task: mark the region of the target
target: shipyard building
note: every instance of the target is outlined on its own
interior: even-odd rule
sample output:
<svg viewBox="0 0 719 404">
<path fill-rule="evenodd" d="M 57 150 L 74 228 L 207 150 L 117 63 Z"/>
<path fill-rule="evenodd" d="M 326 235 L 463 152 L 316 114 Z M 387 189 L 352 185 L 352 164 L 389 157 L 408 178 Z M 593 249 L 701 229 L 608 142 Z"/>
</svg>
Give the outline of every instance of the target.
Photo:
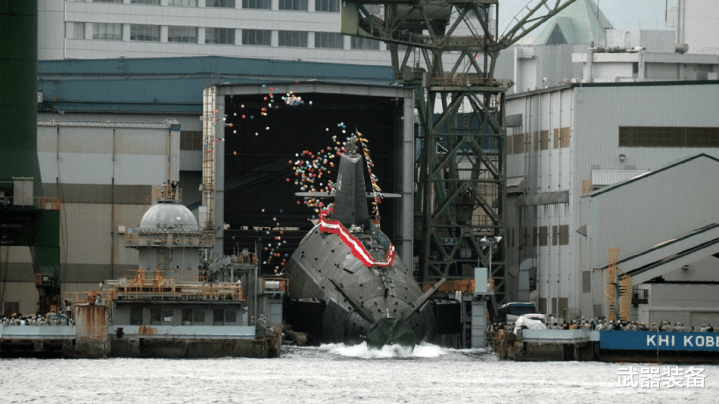
<svg viewBox="0 0 719 404">
<path fill-rule="evenodd" d="M 715 110 L 719 102 L 719 57 L 709 38 L 716 38 L 715 13 L 699 11 L 718 7 L 712 1 L 680 2 L 668 12 L 670 31 L 617 31 L 592 0 L 579 0 L 544 26 L 533 43 L 524 41 L 501 56 L 496 70 L 516 83 L 507 96 L 507 226 L 504 238 L 510 300 L 535 301 L 541 313 L 569 320 L 580 316 L 601 318 L 628 308 L 631 318 L 649 322 L 665 319 L 694 325 L 717 318 L 716 267 L 716 184 L 710 182 L 719 157 L 719 122 Z M 124 230 L 141 222 L 152 186 L 178 178 L 186 192 L 182 201 L 199 215 L 202 162 L 202 87 L 226 83 L 259 88 L 263 83 L 323 80 L 370 88 L 392 86 L 395 73 L 391 67 L 312 63 L 306 61 L 391 65 L 386 44 L 340 35 L 338 5 L 320 0 L 301 2 L 269 1 L 169 0 L 71 1 L 49 0 L 40 4 L 38 101 L 38 152 L 45 193 L 61 199 L 61 257 L 64 291 L 93 289 L 104 280 L 122 277 L 126 269 L 137 268 L 137 251 L 124 248 Z M 16 248 L 3 247 L 1 282 L 4 312 L 33 312 L 36 300 L 29 253 Z M 277 169 L 265 167 L 237 182 L 258 193 L 264 179 L 283 180 Z M 401 223 L 396 224 L 391 238 L 411 244 Z M 406 191 L 401 177 L 385 176 L 396 190 Z M 614 291 L 606 271 L 615 268 Z M 389 150 L 387 160 L 400 153 L 400 147 Z M 625 274 L 629 275 L 629 290 L 620 282 Z M 403 104 L 393 116 L 404 116 Z"/>
</svg>

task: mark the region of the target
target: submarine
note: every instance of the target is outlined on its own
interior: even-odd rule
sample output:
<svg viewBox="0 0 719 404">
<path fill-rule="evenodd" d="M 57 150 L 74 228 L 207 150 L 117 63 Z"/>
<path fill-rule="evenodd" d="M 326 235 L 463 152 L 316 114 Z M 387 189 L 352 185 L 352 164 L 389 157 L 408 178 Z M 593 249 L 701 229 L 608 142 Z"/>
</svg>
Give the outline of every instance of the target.
<svg viewBox="0 0 719 404">
<path fill-rule="evenodd" d="M 375 348 L 395 344 L 412 347 L 423 340 L 433 338 L 435 331 L 435 319 L 429 298 L 445 279 L 441 280 L 426 292 L 422 291 L 407 267 L 401 260 L 389 239 L 370 218 L 367 199 L 373 193 L 367 193 L 365 186 L 365 165 L 362 154 L 358 152 L 357 138 L 353 136 L 345 144 L 345 152 L 341 154 L 337 180 L 332 194 L 322 193 L 297 193 L 298 196 L 334 197 L 334 204 L 320 213 L 318 220 L 313 220 L 314 226 L 306 235 L 285 266 L 283 275 L 289 279 L 289 292 L 287 296 L 285 321 L 296 331 L 307 333 L 311 342 L 356 344 L 364 342 Z"/>
</svg>

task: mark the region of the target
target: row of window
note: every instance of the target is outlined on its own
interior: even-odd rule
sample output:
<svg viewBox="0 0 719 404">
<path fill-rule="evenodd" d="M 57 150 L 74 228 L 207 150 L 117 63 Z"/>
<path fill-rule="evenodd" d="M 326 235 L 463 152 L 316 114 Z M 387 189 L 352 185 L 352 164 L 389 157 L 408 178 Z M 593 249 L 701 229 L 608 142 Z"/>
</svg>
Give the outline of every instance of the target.
<svg viewBox="0 0 719 404">
<path fill-rule="evenodd" d="M 130 24 L 130 41 L 160 42 L 160 25 L 150 25 Z M 122 24 L 116 23 L 92 23 L 92 39 L 105 40 L 122 40 Z M 191 43 L 198 43 L 198 27 L 168 26 L 168 42 Z M 225 28 L 205 28 L 205 44 L 236 44 L 235 29 Z M 278 30 L 278 47 L 308 47 L 308 32 Z M 314 48 L 343 49 L 344 41 L 344 35 L 338 33 L 316 32 L 314 38 Z M 242 45 L 271 46 L 271 30 L 261 30 L 243 29 L 241 41 Z M 379 41 L 367 38 L 351 37 L 351 49 L 370 50 L 379 50 Z M 76 23 L 74 25 L 74 39 L 85 39 L 85 23 Z"/>
<path fill-rule="evenodd" d="M 175 310 L 171 309 L 149 309 L 149 325 L 171 325 L 176 323 L 174 320 Z M 190 325 L 194 324 L 201 325 L 206 325 L 206 310 L 202 309 L 183 309 L 178 313 L 181 317 L 180 322 L 183 325 Z M 215 309 L 212 313 L 212 325 L 238 324 L 237 310 L 227 310 Z M 130 325 L 148 325 L 145 320 L 144 315 L 144 309 L 141 307 L 131 307 L 130 316 Z"/>
<path fill-rule="evenodd" d="M 308 0 L 279 0 L 279 10 L 308 11 Z M 339 0 L 315 0 L 315 11 L 326 12 L 339 12 Z M 242 0 L 242 9 L 271 9 L 271 0 Z M 235 0 L 206 0 L 205 7 L 230 8 L 235 8 Z M 168 5 L 173 6 L 195 7 L 199 6 L 197 0 L 168 0 Z M 147 4 L 160 5 L 160 0 L 131 0 L 131 4 Z M 94 2 L 115 3 L 123 3 L 123 0 L 94 0 Z"/>
</svg>

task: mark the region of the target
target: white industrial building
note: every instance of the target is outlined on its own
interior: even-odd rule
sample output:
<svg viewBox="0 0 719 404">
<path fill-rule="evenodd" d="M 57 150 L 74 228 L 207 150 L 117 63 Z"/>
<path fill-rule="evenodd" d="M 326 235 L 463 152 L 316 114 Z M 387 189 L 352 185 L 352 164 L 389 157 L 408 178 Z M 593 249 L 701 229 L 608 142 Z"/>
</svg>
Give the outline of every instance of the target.
<svg viewBox="0 0 719 404">
<path fill-rule="evenodd" d="M 719 44 L 716 42 L 719 37 L 719 3 L 714 0 L 672 0 L 666 2 L 670 7 L 667 11 L 667 17 L 666 24 L 667 28 L 675 28 L 677 43 L 688 45 L 688 52 L 696 54 L 719 54 Z"/>
<path fill-rule="evenodd" d="M 602 277 L 602 265 L 607 266 L 608 248 L 620 248 L 618 270 L 632 270 L 623 260 L 661 243 L 719 222 L 719 213 L 715 210 L 716 186 L 706 181 L 716 172 L 715 160 L 700 164 L 688 163 L 662 173 L 649 174 L 668 164 L 700 154 L 719 158 L 719 116 L 715 113 L 719 100 L 719 82 L 663 82 L 570 84 L 509 96 L 507 100 L 508 127 L 508 255 L 508 268 L 517 281 L 518 300 L 529 299 L 535 289 L 540 311 L 561 318 L 606 316 L 607 310 L 602 301 L 605 284 Z M 690 263 L 679 261 L 633 279 L 633 287 L 648 289 L 640 284 L 660 276 L 673 280 L 684 265 L 717 266 L 719 262 L 708 249 L 701 254 L 692 256 Z M 656 319 L 650 307 L 659 307 L 679 297 L 678 285 L 651 286 L 649 306 L 634 308 L 635 317 L 641 311 L 643 319 Z M 691 273 L 693 282 L 712 289 L 711 283 L 719 280 L 719 272 L 702 270 Z M 638 176 L 630 186 L 602 194 L 602 188 Z M 600 204 L 606 200 L 615 201 L 611 208 L 599 211 L 579 204 Z M 718 293 L 712 293 L 705 303 L 719 308 Z M 687 241 L 692 249 L 701 243 L 700 237 Z M 649 182 L 666 176 L 674 176 L 660 183 Z M 673 302 L 672 308 L 685 307 L 685 303 Z M 672 206 L 661 211 L 653 206 Z M 678 215 L 669 218 L 670 211 Z"/>
<path fill-rule="evenodd" d="M 345 63 L 358 63 L 368 65 L 391 65 L 390 54 L 385 43 L 340 34 L 340 0 L 44 0 L 39 3 L 39 60 L 178 57 L 183 56 L 218 56 Z"/>
</svg>

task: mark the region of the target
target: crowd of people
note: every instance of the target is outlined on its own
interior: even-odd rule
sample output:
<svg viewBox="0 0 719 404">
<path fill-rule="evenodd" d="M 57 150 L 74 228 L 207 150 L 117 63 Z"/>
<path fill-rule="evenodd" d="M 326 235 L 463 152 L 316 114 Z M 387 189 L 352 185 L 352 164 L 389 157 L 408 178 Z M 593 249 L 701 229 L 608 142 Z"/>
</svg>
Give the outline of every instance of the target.
<svg viewBox="0 0 719 404">
<path fill-rule="evenodd" d="M 73 319 L 68 319 L 64 314 L 48 313 L 45 315 L 40 314 L 34 315 L 22 315 L 15 313 L 8 317 L 5 316 L 0 319 L 0 323 L 4 326 L 45 326 L 68 325 L 74 325 Z"/>
<path fill-rule="evenodd" d="M 648 327 L 644 322 L 635 321 L 613 320 L 606 321 L 601 319 L 583 319 L 557 323 L 552 317 L 546 325 L 546 329 L 557 330 L 570 330 L 584 328 L 594 331 L 651 331 L 674 332 L 719 332 L 719 326 L 713 327 L 710 323 L 702 324 L 701 327 L 687 326 L 680 322 L 677 322 L 673 324 L 666 320 L 662 321 L 659 324 L 653 323 Z M 487 332 L 491 334 L 495 333 L 499 330 L 503 330 L 506 332 L 513 332 L 517 328 L 515 324 L 494 323 L 489 325 Z M 518 328 L 526 328 L 526 326 L 521 326 Z"/>
</svg>

